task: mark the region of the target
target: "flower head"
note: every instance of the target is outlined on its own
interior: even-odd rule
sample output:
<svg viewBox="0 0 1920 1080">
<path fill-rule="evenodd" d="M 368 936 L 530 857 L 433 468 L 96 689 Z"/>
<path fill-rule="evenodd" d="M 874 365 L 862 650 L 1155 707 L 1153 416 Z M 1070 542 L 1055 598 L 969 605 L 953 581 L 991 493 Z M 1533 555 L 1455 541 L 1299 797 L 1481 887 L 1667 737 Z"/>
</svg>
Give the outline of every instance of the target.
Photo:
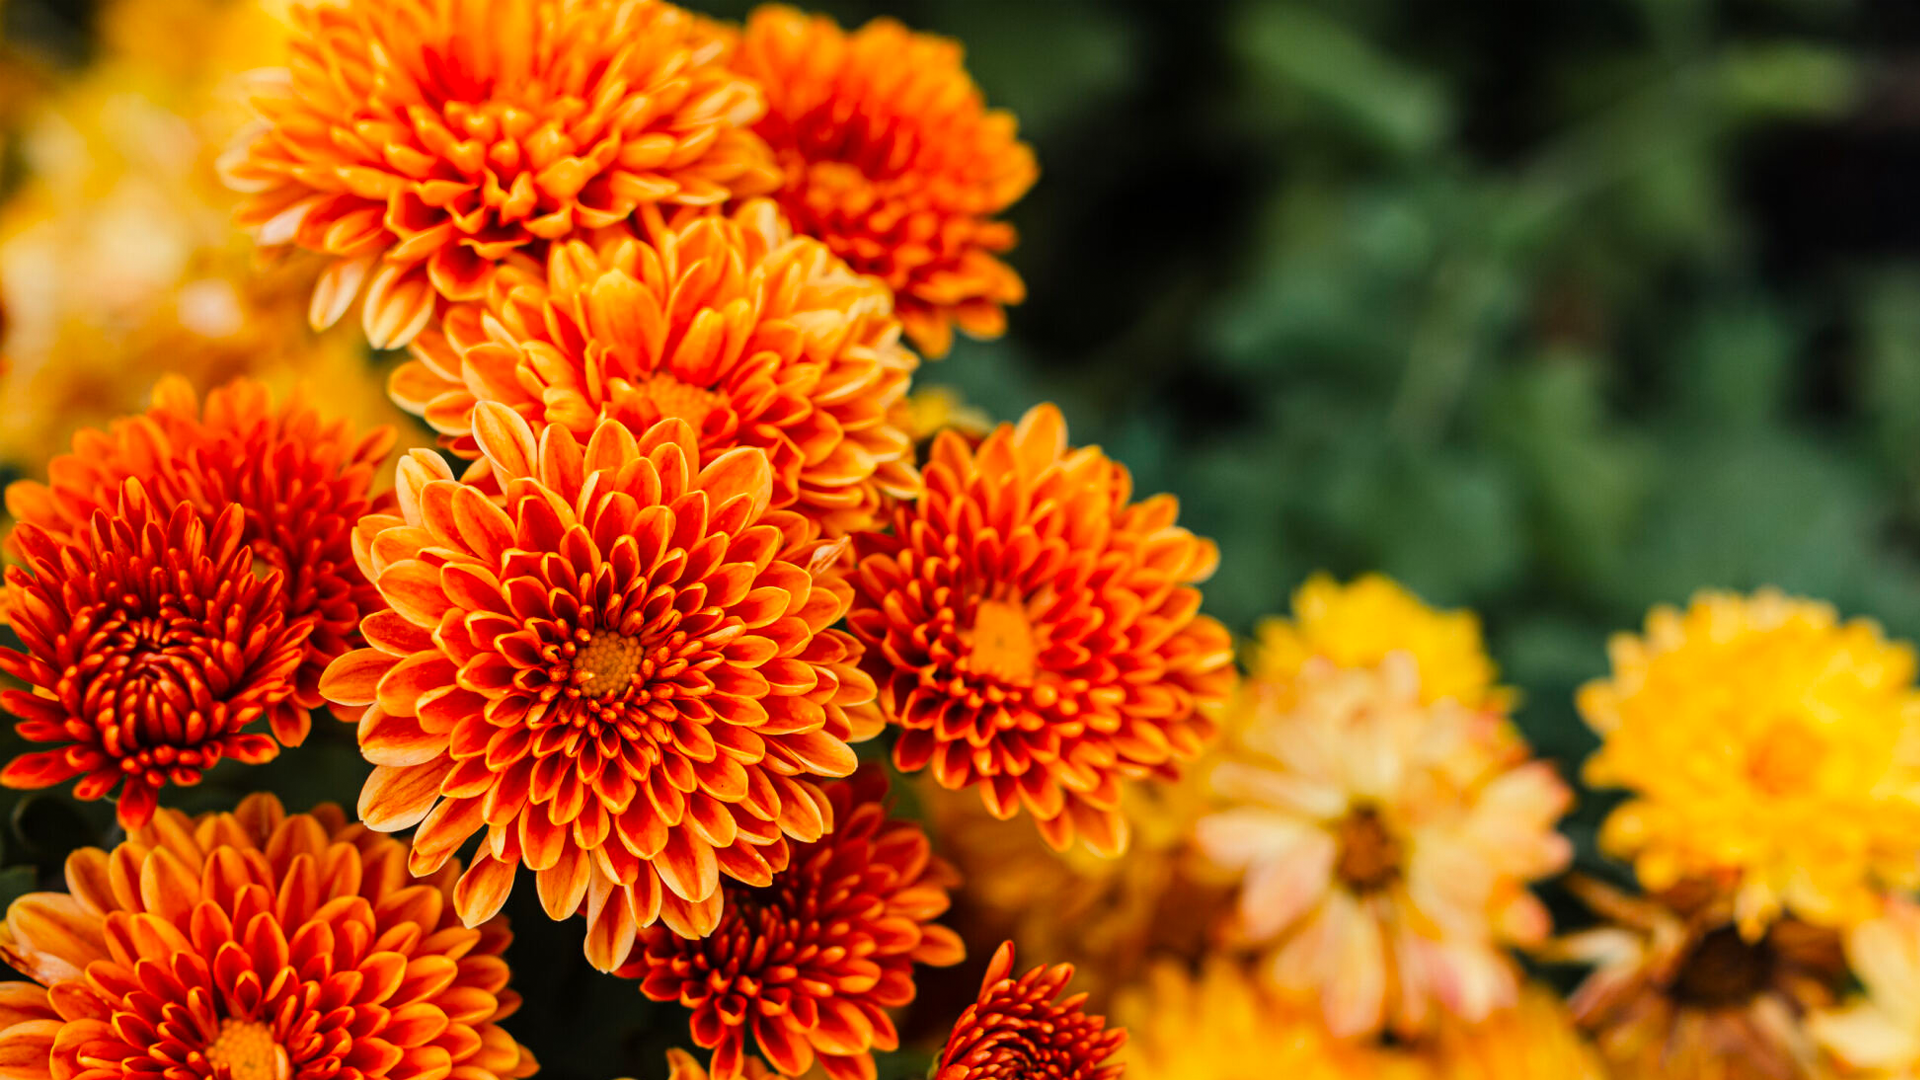
<svg viewBox="0 0 1920 1080">
<path fill-rule="evenodd" d="M 1032 150 L 1016 139 L 1014 117 L 988 108 L 966 70 L 958 43 L 909 31 L 891 19 L 877 19 L 849 35 L 825 17 L 809 17 L 791 8 L 770 4 L 755 11 L 745 27 L 733 65 L 766 88 L 768 111 L 753 129 L 773 148 L 785 178 L 777 197 L 799 232 L 822 239 L 858 271 L 879 277 L 891 288 L 910 337 L 930 356 L 946 353 L 954 325 L 975 336 L 995 336 L 1004 330 L 1004 305 L 1021 302 L 1025 289 L 1018 275 L 996 257 L 1014 246 L 1015 230 L 995 217 L 1023 195 L 1038 176 Z"/>
<path fill-rule="evenodd" d="M 1123 990 L 1116 1000 L 1115 1017 L 1130 1034 L 1122 1055 L 1127 1080 L 1265 1080 L 1274 1076 L 1295 1080 L 1429 1080 L 1410 1053 L 1334 1038 L 1315 1015 L 1284 1004 L 1231 960 L 1216 955 L 1207 959 L 1198 975 L 1179 962 L 1164 961 L 1154 965 L 1143 982 Z"/>
<path fill-rule="evenodd" d="M 1865 1080 L 1909 1080 L 1920 1073 L 1920 906 L 1908 898 L 1890 900 L 1882 914 L 1847 931 L 1845 946 L 1849 966 L 1865 990 L 1838 1008 L 1821 1012 L 1808 1019 L 1811 1032 L 1843 1076 Z"/>
<path fill-rule="evenodd" d="M 1570 802 L 1570 792 L 1547 764 L 1517 756 L 1498 717 L 1448 698 L 1424 704 L 1412 657 L 1394 652 L 1376 667 L 1343 669 L 1316 657 L 1299 670 L 1289 709 L 1255 716 L 1236 732 L 1212 778 L 1225 807 L 1199 821 L 1196 837 L 1202 851 L 1224 866 L 1243 873 L 1235 935 L 1269 952 L 1268 980 L 1291 996 L 1318 995 L 1326 1021 L 1337 1036 L 1376 1032 L 1389 1022 L 1401 1035 L 1427 1031 L 1437 1018 L 1435 1006 L 1472 1021 L 1514 1001 L 1518 976 L 1505 945 L 1538 943 L 1551 930 L 1547 913 L 1526 884 L 1564 868 L 1572 849 L 1553 827 Z"/>
<path fill-rule="evenodd" d="M 961 961 L 965 949 L 954 931 L 930 922 L 948 908 L 947 890 L 959 881 L 951 868 L 934 856 L 919 826 L 887 818 L 885 773 L 870 765 L 848 780 L 826 785 L 835 830 L 813 843 L 794 845 L 791 862 L 764 888 L 729 883 L 720 925 L 707 939 L 686 939 L 659 925 L 642 932 L 643 952 L 630 968 L 650 999 L 680 1002 L 693 1010 L 692 1031 L 696 1044 L 713 1049 L 714 1080 L 732 1080 L 743 1075 L 747 1032 L 774 1069 L 796 1077 L 809 1071 L 816 1057 L 833 1080 L 874 1080 L 873 1050 L 897 1050 L 900 1039 L 886 1010 L 908 1004 L 915 996 L 913 964 L 948 965 Z"/>
<path fill-rule="evenodd" d="M 1495 685 L 1496 670 L 1485 649 L 1477 617 L 1470 610 L 1440 611 L 1430 607 L 1406 588 L 1380 574 L 1366 574 L 1343 586 L 1326 574 L 1314 574 L 1294 593 L 1291 617 L 1263 621 L 1252 665 L 1253 684 L 1279 688 L 1292 679 L 1309 659 L 1319 656 L 1339 667 L 1368 667 L 1399 651 L 1411 655 L 1419 676 L 1421 699 L 1427 703 L 1450 697 L 1469 707 L 1502 706 L 1511 694 Z"/>
<path fill-rule="evenodd" d="M 1552 950 L 1561 958 L 1596 965 L 1568 1002 L 1575 1020 L 1594 1034 L 1595 1043 L 1616 1076 L 1648 1080 L 1812 1080 L 1823 1075 L 1806 1021 L 1810 1012 L 1831 1006 L 1847 972 L 1839 933 L 1786 916 L 1771 923 L 1757 939 L 1746 938 L 1733 922 L 1733 903 L 1718 886 L 1694 880 L 1654 897 L 1631 897 L 1598 883 L 1575 877 L 1573 887 L 1608 924 L 1567 937 Z"/>
<path fill-rule="evenodd" d="M 365 1080 L 517 1080 L 536 1071 L 534 1057 L 497 1025 L 519 1005 L 502 953 L 512 937 L 500 920 L 472 930 L 461 926 L 448 901 L 455 871 L 450 868 L 421 883 L 407 874 L 404 845 L 347 822 L 338 807 L 324 805 L 310 814 L 288 815 L 271 795 L 254 795 L 232 813 L 192 818 L 166 809 L 114 850 L 80 849 L 66 861 L 67 893 L 33 893 L 12 902 L 0 933 L 0 957 L 34 982 L 0 983 L 0 1056 L 14 1073 L 72 1080 L 282 1080 L 359 1077 Z"/>
<path fill-rule="evenodd" d="M 725 66 L 728 40 L 712 25 L 660 0 L 345 0 L 296 7 L 290 66 L 261 81 L 253 96 L 263 123 L 234 146 L 223 166 L 229 184 L 248 195 L 239 216 L 263 245 L 298 245 L 332 260 L 313 294 L 310 316 L 315 326 L 331 325 L 365 288 L 363 325 L 376 347 L 402 346 L 429 323 L 442 301 L 479 300 L 501 261 L 581 230 L 617 224 L 648 204 L 711 206 L 777 183 L 765 146 L 746 129 L 765 109 L 757 87 Z"/>
<path fill-rule="evenodd" d="M 1704 592 L 1683 612 L 1660 606 L 1649 615 L 1645 637 L 1619 635 L 1611 644 L 1613 676 L 1581 688 L 1578 707 L 1604 741 L 1583 773 L 1591 785 L 1629 788 L 1634 797 L 1609 815 L 1600 842 L 1607 853 L 1632 860 L 1643 887 L 1658 893 L 1689 877 L 1734 875 L 1741 926 L 1750 938 L 1785 906 L 1807 920 L 1841 926 L 1875 914 L 1881 887 L 1920 885 L 1920 761 L 1914 753 L 1920 722 L 1915 650 L 1888 640 L 1866 619 L 1840 623 L 1832 607 L 1766 590 L 1750 596 Z"/>
<path fill-rule="evenodd" d="M 702 937 L 720 921 L 723 877 L 765 887 L 788 862 L 788 839 L 815 841 L 832 825 L 830 802 L 808 777 L 853 772 L 846 708 L 871 700 L 872 682 L 858 670 L 859 644 L 832 626 L 845 611 L 851 589 L 830 571 L 841 545 L 819 541 L 804 516 L 767 509 L 774 488 L 764 454 L 744 447 L 699 463 L 694 431 L 678 418 L 661 421 L 639 437 L 616 421 L 599 424 L 584 449 L 562 425 L 535 434 L 518 414 L 494 402 L 477 407 L 475 436 L 503 498 L 455 480 L 439 455 L 417 450 L 399 466 L 399 517 L 368 517 L 355 537 L 361 566 L 393 607 L 363 621 L 368 648 L 344 655 L 328 669 L 321 688 L 336 703 L 369 706 L 358 732 L 363 754 L 376 765 L 359 802 L 362 820 L 383 832 L 417 825 L 411 867 L 431 874 L 476 830 L 487 839 L 453 896 L 469 923 L 487 919 L 506 899 L 519 864 L 535 871 L 546 912 L 561 920 L 586 906 L 588 958 L 605 971 L 625 961 L 638 929 L 662 918 L 683 936 Z"/>
<path fill-rule="evenodd" d="M 449 314 L 444 331 L 416 339 L 413 360 L 396 372 L 391 388 L 401 405 L 426 417 L 458 455 L 477 457 L 472 414 L 477 401 L 501 401 L 537 427 L 559 423 L 584 441 L 601 420 L 615 419 L 639 434 L 661 418 L 678 417 L 693 427 L 708 457 L 744 445 L 766 452 L 775 477 L 774 507 L 804 511 L 834 535 L 872 524 L 883 496 L 909 497 L 918 491 L 910 438 L 894 417 L 918 360 L 902 346 L 886 288 L 851 271 L 816 240 L 792 237 L 771 203 L 755 199 L 728 217 L 682 214 L 667 222 L 654 212 L 643 213 L 644 237 L 625 227 L 552 246 L 545 269 L 521 268 L 499 275 L 485 305 L 461 306 Z"/>
<path fill-rule="evenodd" d="M 1018 978 L 1012 977 L 1013 944 L 1003 943 L 988 966 L 977 1000 L 963 1011 L 934 1067 L 933 1080 L 1019 1080 L 1040 1075 L 1057 1080 L 1119 1080 L 1124 1064 L 1109 1061 L 1126 1045 L 1125 1029 L 1107 1027 L 1104 1018 L 1083 1012 L 1084 995 L 1058 1000 L 1073 974 L 1072 965 L 1038 966 Z"/>
<path fill-rule="evenodd" d="M 309 711 L 324 704 L 317 683 L 328 662 L 357 645 L 360 616 L 383 605 L 376 591 L 354 564 L 350 535 L 362 515 L 386 509 L 391 497 L 370 495 L 374 470 L 394 442 L 394 432 L 385 426 L 361 437 L 343 422 L 328 422 L 295 398 L 276 410 L 262 384 L 244 378 L 210 392 L 203 411 L 188 382 L 169 376 L 158 384 L 147 412 L 113 422 L 106 431 L 84 430 L 75 435 L 73 452 L 50 463 L 48 484 L 23 480 L 7 487 L 5 504 L 17 521 L 34 524 L 60 540 L 71 541 L 87 533 L 96 513 L 113 511 L 125 479 L 138 478 L 156 506 L 191 505 L 209 527 L 231 506 L 241 510 L 242 539 L 256 573 L 277 572 L 273 597 L 289 625 L 308 625 L 304 657 L 294 676 L 295 692 L 268 710 L 273 736 L 284 746 L 299 746 L 309 730 Z"/>
<path fill-rule="evenodd" d="M 1127 846 L 1127 822 L 1120 810 L 1121 780 L 1175 776 L 1179 763 L 1197 756 L 1232 685 L 1231 646 L 1224 627 L 1200 614 L 1197 588 L 1218 562 L 1215 546 L 1176 526 L 1177 502 L 1167 495 L 1132 504 L 1130 475 L 1093 447 L 1069 451 L 1059 410 L 1043 405 L 989 435 L 976 449 L 951 430 L 936 438 L 925 472 L 925 493 L 894 511 L 891 533 L 857 535 L 856 599 L 848 625 L 866 644 L 885 718 L 903 728 L 893 760 L 905 772 L 926 768 L 947 788 L 976 787 L 993 814 L 1007 820 L 1025 805 L 1052 846 L 1064 850 L 1078 833 L 1097 851 L 1115 855 Z"/>
<path fill-rule="evenodd" d="M 17 732 L 30 742 L 60 745 L 13 759 L 0 774 L 0 783 L 16 788 L 43 788 L 77 777 L 75 797 L 92 801 L 119 790 L 118 819 L 129 830 L 143 825 L 154 813 L 159 787 L 197 784 L 206 770 L 228 755 L 251 765 L 276 757 L 280 747 L 270 734 L 245 729 L 293 698 L 311 622 L 288 623 L 282 609 L 280 572 L 256 576 L 253 556 L 243 541 L 243 513 L 233 506 L 208 523 L 190 502 L 161 507 L 135 479 L 126 481 L 111 512 L 97 511 L 84 532 L 63 537 L 31 523 L 19 525 L 12 536 L 24 565 L 7 568 L 4 607 L 25 651 L 0 648 L 0 668 L 30 688 L 0 692 L 0 707 L 18 717 Z"/>
</svg>

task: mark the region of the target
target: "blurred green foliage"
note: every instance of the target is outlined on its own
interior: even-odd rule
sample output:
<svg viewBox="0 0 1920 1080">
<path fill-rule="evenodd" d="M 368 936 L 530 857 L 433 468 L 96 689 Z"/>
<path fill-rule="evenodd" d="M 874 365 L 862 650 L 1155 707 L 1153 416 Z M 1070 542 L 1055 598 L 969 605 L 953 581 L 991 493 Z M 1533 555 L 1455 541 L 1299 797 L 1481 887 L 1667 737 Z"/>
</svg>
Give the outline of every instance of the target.
<svg viewBox="0 0 1920 1080">
<path fill-rule="evenodd" d="M 1017 113 L 1043 164 L 1043 181 L 1014 213 L 1030 295 L 1003 341 L 963 344 L 924 373 L 1005 419 L 1044 399 L 1061 402 L 1078 441 L 1098 442 L 1134 469 L 1140 490 L 1178 492 L 1186 525 L 1220 540 L 1224 561 L 1207 595 L 1210 610 L 1245 632 L 1312 570 L 1389 572 L 1436 602 L 1480 610 L 1507 678 L 1523 690 L 1522 727 L 1571 774 L 1593 742 L 1571 708 L 1572 688 L 1605 670 L 1605 637 L 1701 587 L 1784 586 L 1920 637 L 1920 75 L 1901 59 L 1920 43 L 1920 7 L 1905 0 L 1448 0 L 816 0 L 847 24 L 883 13 L 963 40 L 989 99 Z M 516 894 L 516 981 L 529 1000 L 515 1027 L 560 1079 L 658 1074 L 661 1049 L 684 1034 L 576 960 L 577 930 L 540 917 L 528 886 Z M 73 844 L 102 836 L 111 815 L 55 796 L 10 796 L 0 900 L 50 875 Z M 273 786 L 295 804 L 354 795 L 362 769 L 344 730 L 323 726 L 313 751 L 184 795 L 197 806 L 229 804 L 240 787 Z M 85 8 L 54 0 L 8 0 L 8 32 L 67 64 L 85 56 Z M 1571 825 L 1587 867 L 1602 796 L 1586 798 Z M 926 1058 L 904 1053 L 884 1065 L 883 1077 L 922 1072 Z M 737 17 L 746 3 L 698 5 Z"/>
</svg>

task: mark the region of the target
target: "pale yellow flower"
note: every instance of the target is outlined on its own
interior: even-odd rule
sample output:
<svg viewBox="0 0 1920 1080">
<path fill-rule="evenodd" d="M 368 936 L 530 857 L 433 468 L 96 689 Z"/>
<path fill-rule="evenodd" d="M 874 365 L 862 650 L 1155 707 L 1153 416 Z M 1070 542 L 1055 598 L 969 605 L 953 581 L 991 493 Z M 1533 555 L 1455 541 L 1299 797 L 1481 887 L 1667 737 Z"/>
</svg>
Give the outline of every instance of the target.
<svg viewBox="0 0 1920 1080">
<path fill-rule="evenodd" d="M 1663 606 L 1649 614 L 1645 636 L 1619 635 L 1611 642 L 1612 677 L 1583 686 L 1577 701 L 1586 720 L 1604 739 L 1583 772 L 1590 785 L 1628 788 L 1635 796 L 1610 815 L 1599 838 L 1604 851 L 1632 861 L 1643 887 L 1657 893 L 1691 876 L 1736 878 L 1736 916 L 1750 940 L 1785 907 L 1810 921 L 1840 927 L 1875 914 L 1881 889 L 1920 885 L 1920 773 L 1914 753 L 1920 714 L 1913 647 L 1886 639 L 1871 620 L 1839 621 L 1833 607 L 1765 590 L 1749 596 L 1702 592 L 1684 612 Z"/>
<path fill-rule="evenodd" d="M 1338 1039 L 1328 1032 L 1314 1013 L 1281 1003 L 1231 960 L 1211 956 L 1196 977 L 1184 963 L 1158 962 L 1141 982 L 1116 995 L 1113 1020 L 1127 1029 L 1130 1038 L 1122 1053 L 1126 1080 L 1425 1080 L 1431 1075 L 1412 1054 Z"/>
<path fill-rule="evenodd" d="M 1323 573 L 1312 576 L 1294 593 L 1291 618 L 1274 618 L 1262 622 L 1250 666 L 1252 679 L 1275 685 L 1291 679 L 1311 657 L 1321 657 L 1340 667 L 1372 667 L 1393 652 L 1410 654 L 1419 673 L 1423 703 L 1450 697 L 1470 706 L 1505 706 L 1512 692 L 1495 685 L 1497 670 L 1486 653 L 1477 616 L 1469 611 L 1441 611 L 1428 606 L 1409 590 L 1381 574 L 1366 574 L 1343 586 Z"/>
<path fill-rule="evenodd" d="M 1266 952 L 1265 977 L 1292 998 L 1317 998 L 1330 1029 L 1343 1036 L 1375 1032 L 1388 1025 L 1403 1035 L 1427 1030 L 1441 1010 L 1472 1021 L 1514 1002 L 1519 978 L 1506 946 L 1539 943 L 1550 931 L 1549 916 L 1527 885 L 1566 866 L 1571 848 L 1553 829 L 1572 796 L 1548 764 L 1528 760 L 1496 712 L 1469 708 L 1452 696 L 1426 702 L 1412 655 L 1396 650 L 1371 667 L 1341 668 L 1322 656 L 1307 660 L 1294 678 L 1290 704 L 1244 717 L 1211 777 L 1224 808 L 1198 822 L 1198 847 L 1223 867 L 1243 872 L 1234 928 L 1239 939 Z"/>
<path fill-rule="evenodd" d="M 1846 951 L 1849 965 L 1865 989 L 1842 1008 L 1819 1013 L 1808 1024 L 1816 1040 L 1834 1060 L 1840 1076 L 1865 1080 L 1913 1080 L 1920 1077 L 1920 907 L 1905 899 L 1890 901 L 1882 915 L 1856 926 L 1847 934 Z"/>
</svg>

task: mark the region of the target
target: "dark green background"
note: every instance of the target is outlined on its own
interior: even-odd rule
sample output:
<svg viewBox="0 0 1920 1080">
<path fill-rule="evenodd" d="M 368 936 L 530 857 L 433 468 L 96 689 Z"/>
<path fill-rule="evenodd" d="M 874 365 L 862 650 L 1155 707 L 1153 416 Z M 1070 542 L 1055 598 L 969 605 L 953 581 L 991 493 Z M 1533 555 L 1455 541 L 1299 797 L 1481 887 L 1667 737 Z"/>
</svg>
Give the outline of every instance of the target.
<svg viewBox="0 0 1920 1080">
<path fill-rule="evenodd" d="M 816 3 L 851 23 L 882 12 L 962 39 L 991 101 L 1015 110 L 1042 163 L 1042 181 L 1012 215 L 1024 237 L 1012 259 L 1031 291 L 1004 341 L 964 344 L 924 373 L 1005 419 L 1044 399 L 1061 403 L 1077 441 L 1097 441 L 1134 469 L 1140 490 L 1178 492 L 1185 523 L 1222 544 L 1208 607 L 1239 631 L 1278 610 L 1307 572 L 1385 570 L 1437 602 L 1479 609 L 1506 677 L 1525 693 L 1519 721 L 1543 751 L 1572 767 L 1593 742 L 1569 705 L 1573 686 L 1603 671 L 1605 636 L 1702 587 L 1783 586 L 1883 620 L 1896 635 L 1920 634 L 1920 26 L 1920 6 L 1905 0 L 1325 0 L 931 0 L 891 3 Z M 516 981 L 531 1003 L 512 1027 L 562 1080 L 660 1074 L 659 1048 L 681 1021 L 576 961 L 577 927 L 548 925 L 528 888 L 516 895 Z M 233 785 L 270 784 L 294 801 L 353 796 L 359 768 L 342 730 L 270 769 L 229 775 Z M 9 0 L 10 35 L 75 62 L 86 53 L 85 8 Z M 28 810 L 4 858 L 50 868 L 81 824 L 57 795 Z M 1591 867 L 1591 829 L 1606 799 L 1588 796 L 1570 825 Z M 234 793 L 209 786 L 187 796 L 217 806 Z"/>
</svg>

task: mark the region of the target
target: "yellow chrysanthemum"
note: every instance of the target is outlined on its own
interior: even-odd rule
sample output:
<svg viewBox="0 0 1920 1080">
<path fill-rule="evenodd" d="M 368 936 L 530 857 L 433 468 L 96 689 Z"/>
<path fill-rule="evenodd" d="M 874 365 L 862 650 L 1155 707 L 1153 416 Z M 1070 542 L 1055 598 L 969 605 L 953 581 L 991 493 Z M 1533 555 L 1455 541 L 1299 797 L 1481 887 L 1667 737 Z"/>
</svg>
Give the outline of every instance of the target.
<svg viewBox="0 0 1920 1080">
<path fill-rule="evenodd" d="M 1913 753 L 1920 717 L 1914 648 L 1885 639 L 1871 620 L 1840 621 L 1832 607 L 1766 590 L 1750 596 L 1703 592 L 1685 612 L 1662 606 L 1649 614 L 1645 636 L 1619 635 L 1611 642 L 1612 677 L 1583 686 L 1577 704 L 1604 742 L 1584 768 L 1588 784 L 1631 789 L 1635 797 L 1611 814 L 1600 835 L 1603 851 L 1632 861 L 1643 886 L 1656 893 L 1691 877 L 1735 878 L 1735 910 L 1743 933 L 1752 939 L 1785 906 L 1814 923 L 1841 926 L 1873 915 L 1880 888 L 1920 884 L 1920 770 Z"/>
<path fill-rule="evenodd" d="M 244 374 L 260 375 L 278 394 L 303 381 L 314 391 L 305 402 L 363 425 L 401 420 L 359 344 L 346 334 L 317 337 L 306 327 L 305 306 L 318 265 L 297 261 L 262 268 L 250 241 L 230 223 L 234 199 L 218 182 L 214 156 L 243 114 L 226 94 L 233 74 L 258 63 L 284 35 L 268 0 L 126 0 L 103 10 L 103 57 L 87 74 L 27 116 L 20 146 L 27 178 L 0 212 L 0 303 L 8 318 L 5 371 L 0 373 L 0 461 L 31 472 L 67 444 L 70 429 L 138 410 L 157 377 L 174 371 L 202 389 Z M 194 49 L 156 49 L 151 28 L 193 20 L 196 27 Z M 181 6 L 206 12 L 204 19 L 172 10 Z"/>
<path fill-rule="evenodd" d="M 1608 1074 L 1597 1053 L 1573 1024 L 1564 1004 L 1546 987 L 1532 983 L 1522 991 L 1518 1005 L 1472 1025 L 1448 1024 L 1421 1052 L 1431 1067 L 1431 1080 L 1606 1080 Z"/>
<path fill-rule="evenodd" d="M 1241 968 L 1218 956 L 1209 959 L 1198 977 L 1181 964 L 1164 962 L 1155 966 L 1144 981 L 1121 992 L 1116 999 L 1113 1021 L 1129 1030 L 1129 1041 L 1122 1053 L 1127 1080 L 1424 1080 L 1430 1075 L 1411 1054 L 1335 1039 L 1312 1015 L 1287 1008 L 1258 986 Z M 1560 1074 L 1542 1073 L 1537 1076 L 1563 1080 Z M 1576 1074 L 1567 1074 L 1564 1080 L 1579 1080 Z"/>
<path fill-rule="evenodd" d="M 1830 1055 L 1840 1076 L 1865 1080 L 1913 1080 L 1920 1075 L 1920 907 L 1905 899 L 1892 902 L 1881 916 L 1857 926 L 1847 935 L 1846 950 L 1849 965 L 1866 991 L 1839 1009 L 1814 1015 L 1808 1025 L 1818 1043 Z"/>
<path fill-rule="evenodd" d="M 1312 575 L 1293 595 L 1293 617 L 1268 619 L 1259 628 L 1255 659 L 1250 661 L 1253 678 L 1274 684 L 1292 679 L 1311 657 L 1323 657 L 1339 668 L 1372 667 L 1392 652 L 1410 653 L 1419 672 L 1423 703 L 1453 698 L 1470 707 L 1505 705 L 1512 693 L 1495 685 L 1497 670 L 1485 651 L 1478 616 L 1466 610 L 1444 611 L 1433 609 L 1404 587 L 1381 574 L 1366 574 L 1343 586 L 1325 573 Z"/>
</svg>

